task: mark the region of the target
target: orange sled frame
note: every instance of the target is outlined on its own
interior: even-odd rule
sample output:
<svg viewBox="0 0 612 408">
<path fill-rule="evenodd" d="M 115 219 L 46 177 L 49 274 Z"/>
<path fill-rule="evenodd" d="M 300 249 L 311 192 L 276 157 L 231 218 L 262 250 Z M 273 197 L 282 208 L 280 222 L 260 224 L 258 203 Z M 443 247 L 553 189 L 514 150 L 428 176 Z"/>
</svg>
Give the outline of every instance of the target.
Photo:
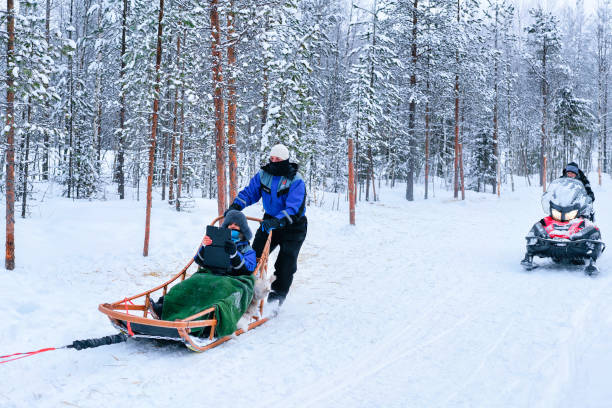
<svg viewBox="0 0 612 408">
<path fill-rule="evenodd" d="M 160 320 L 148 317 L 152 294 L 160 290 L 164 296 L 167 292 L 169 287 L 186 279 L 188 269 L 193 262 L 193 257 L 182 270 L 168 281 L 145 292 L 113 303 L 105 303 L 98 306 L 99 311 L 107 315 L 114 326 L 131 337 L 171 340 L 184 342 L 187 347 L 193 351 L 202 352 L 217 346 L 231 339 L 231 335 L 220 338 L 215 338 L 215 328 L 217 324 L 214 306 L 181 320 L 171 321 Z M 272 233 L 270 233 L 261 256 L 253 273 L 257 279 L 265 279 L 267 275 L 267 266 Z M 259 304 L 259 316 L 251 316 L 251 321 L 248 326 L 248 331 L 266 322 L 269 318 L 263 316 L 264 299 L 260 299 Z M 190 335 L 191 329 L 210 327 L 210 334 L 207 338 L 203 338 Z M 213 318 L 205 320 L 195 320 L 211 313 Z M 224 217 L 220 216 L 214 219 L 210 225 L 220 222 Z M 244 333 L 244 329 L 239 329 L 232 334 L 236 336 Z M 261 219 L 250 217 L 246 218 L 252 221 L 261 222 Z M 142 300 L 142 304 L 134 304 Z M 129 314 L 135 310 L 137 314 Z"/>
</svg>

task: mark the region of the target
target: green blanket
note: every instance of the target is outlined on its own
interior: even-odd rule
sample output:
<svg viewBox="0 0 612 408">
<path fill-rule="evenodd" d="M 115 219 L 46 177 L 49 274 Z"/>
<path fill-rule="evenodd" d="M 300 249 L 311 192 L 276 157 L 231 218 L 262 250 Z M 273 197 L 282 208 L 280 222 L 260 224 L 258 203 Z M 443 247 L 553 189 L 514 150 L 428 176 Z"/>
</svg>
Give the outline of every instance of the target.
<svg viewBox="0 0 612 408">
<path fill-rule="evenodd" d="M 215 332 L 217 337 L 227 336 L 235 332 L 237 322 L 245 312 L 252 300 L 255 277 L 251 275 L 247 276 L 220 276 L 209 273 L 198 272 L 182 282 L 172 287 L 164 297 L 162 319 L 172 321 L 186 318 L 213 306 L 215 307 L 218 322 Z M 195 335 L 201 334 L 203 329 L 193 329 L 191 333 Z M 199 320 L 209 319 L 213 317 L 209 315 L 201 317 Z"/>
</svg>

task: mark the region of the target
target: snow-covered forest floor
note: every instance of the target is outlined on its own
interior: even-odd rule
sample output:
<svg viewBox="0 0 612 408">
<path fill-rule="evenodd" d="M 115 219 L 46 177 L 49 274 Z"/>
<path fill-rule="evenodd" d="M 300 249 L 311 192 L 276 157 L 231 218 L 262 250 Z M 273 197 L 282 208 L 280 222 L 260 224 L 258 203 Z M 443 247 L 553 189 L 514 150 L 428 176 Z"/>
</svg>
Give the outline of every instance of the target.
<svg viewBox="0 0 612 408">
<path fill-rule="evenodd" d="M 437 197 L 429 200 L 405 201 L 403 184 L 393 189 L 383 187 L 380 202 L 357 204 L 357 226 L 349 227 L 346 203 L 342 200 L 339 211 L 330 210 L 331 204 L 308 207 L 309 228 L 292 289 L 277 319 L 201 355 L 189 351 L 181 344 L 162 345 L 153 341 L 134 341 L 82 351 L 57 350 L 0 365 L 0 407 L 145 407 L 190 405 L 273 407 L 605 407 L 612 401 L 610 382 L 612 323 L 612 256 L 606 251 L 599 262 L 601 273 L 596 279 L 585 276 L 581 267 L 560 267 L 538 258 L 543 267 L 527 273 L 518 264 L 524 253 L 524 235 L 542 215 L 539 187 L 521 187 L 515 192 L 504 191 L 501 200 L 491 194 L 468 192 L 466 201 L 452 201 L 452 192 L 436 189 Z M 192 211 L 178 213 L 162 201 L 154 201 L 149 258 L 142 257 L 145 201 L 74 201 L 49 193 L 43 202 L 34 202 L 30 218 L 16 220 L 16 270 L 0 272 L 0 355 L 66 345 L 77 339 L 99 337 L 117 332 L 96 306 L 147 290 L 176 273 L 194 253 L 207 224 L 216 214 L 216 201 L 197 199 Z M 612 180 L 605 178 L 603 187 L 595 186 L 597 219 L 605 242 L 611 235 Z M 248 215 L 261 215 L 260 206 L 246 210 Z"/>
</svg>

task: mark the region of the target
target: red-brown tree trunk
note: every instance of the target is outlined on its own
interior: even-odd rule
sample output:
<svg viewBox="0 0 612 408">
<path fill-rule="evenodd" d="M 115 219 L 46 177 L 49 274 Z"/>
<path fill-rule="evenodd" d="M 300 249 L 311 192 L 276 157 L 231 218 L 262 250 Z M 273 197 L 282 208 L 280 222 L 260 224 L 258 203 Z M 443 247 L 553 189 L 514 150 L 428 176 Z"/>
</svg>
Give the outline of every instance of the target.
<svg viewBox="0 0 612 408">
<path fill-rule="evenodd" d="M 218 214 L 222 215 L 226 206 L 226 185 L 225 162 L 224 113 L 224 105 L 222 91 L 223 81 L 221 65 L 222 61 L 220 35 L 220 27 L 218 11 L 218 0 L 210 0 L 210 14 L 212 38 L 211 49 L 213 64 L 213 95 L 215 112 L 216 160 L 217 179 L 218 189 Z"/>
<path fill-rule="evenodd" d="M 236 138 L 236 90 L 233 70 L 236 62 L 235 47 L 235 37 L 234 22 L 235 14 L 233 10 L 233 0 L 230 0 L 230 11 L 227 16 L 228 34 L 229 43 L 227 52 L 228 70 L 227 76 L 228 96 L 227 106 L 228 126 L 228 148 L 229 170 L 229 200 L 233 200 L 237 195 L 237 161 Z"/>
<path fill-rule="evenodd" d="M 7 97 L 6 118 L 7 136 L 6 159 L 6 183 L 5 187 L 6 191 L 6 243 L 5 268 L 12 271 L 15 267 L 15 242 L 14 227 L 15 219 L 14 215 L 15 193 L 14 157 L 15 151 L 14 142 L 15 132 L 14 109 L 14 79 L 13 72 L 15 33 L 14 0 L 7 0 L 7 32 L 8 36 L 7 47 Z"/>
<path fill-rule="evenodd" d="M 160 0 L 159 5 L 157 45 L 155 73 L 156 77 L 154 88 L 155 92 L 152 119 L 152 127 L 149 154 L 149 158 L 147 190 L 146 218 L 145 225 L 145 234 L 143 256 L 148 256 L 148 252 L 150 229 L 150 224 L 152 200 L 152 188 L 154 169 L 155 151 L 156 135 L 158 123 L 159 98 L 160 92 L 160 70 L 162 55 L 162 25 L 164 6 L 164 0 Z"/>
<path fill-rule="evenodd" d="M 349 200 L 349 217 L 350 225 L 355 225 L 355 189 L 354 162 L 353 158 L 354 156 L 353 139 L 349 137 L 348 142 L 348 178 Z"/>
</svg>

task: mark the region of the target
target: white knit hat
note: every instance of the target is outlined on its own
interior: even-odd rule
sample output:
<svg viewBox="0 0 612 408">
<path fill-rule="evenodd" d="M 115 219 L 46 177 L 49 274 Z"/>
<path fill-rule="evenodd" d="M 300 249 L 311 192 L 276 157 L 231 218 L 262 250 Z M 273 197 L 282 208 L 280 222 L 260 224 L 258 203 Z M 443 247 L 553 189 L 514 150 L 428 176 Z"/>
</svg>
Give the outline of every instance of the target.
<svg viewBox="0 0 612 408">
<path fill-rule="evenodd" d="M 283 160 L 285 160 L 289 159 L 289 151 L 287 147 L 282 144 L 275 144 L 277 145 L 273 146 L 270 152 L 270 157 L 274 156 L 279 158 Z"/>
</svg>

